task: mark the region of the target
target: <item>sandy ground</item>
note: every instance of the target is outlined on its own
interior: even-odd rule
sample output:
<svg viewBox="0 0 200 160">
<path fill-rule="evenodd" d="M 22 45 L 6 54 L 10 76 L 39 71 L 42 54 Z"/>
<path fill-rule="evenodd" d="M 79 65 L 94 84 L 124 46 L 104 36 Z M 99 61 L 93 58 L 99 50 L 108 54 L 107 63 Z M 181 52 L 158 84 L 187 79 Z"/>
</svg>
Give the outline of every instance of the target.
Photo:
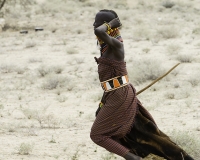
<svg viewBox="0 0 200 160">
<path fill-rule="evenodd" d="M 0 34 L 0 140 L 0 160 L 51 160 L 55 159 L 64 160 L 91 160 L 112 159 L 123 160 L 121 157 L 111 154 L 91 141 L 89 136 L 91 127 L 95 117 L 95 112 L 103 92 L 100 86 L 97 73 L 97 66 L 94 60 L 99 54 L 92 26 L 95 15 L 99 10 L 104 8 L 113 9 L 117 12 L 123 25 L 121 32 L 125 44 L 127 67 L 130 78 L 137 91 L 149 84 L 154 80 L 143 77 L 147 72 L 152 75 L 157 72 L 164 73 L 176 64 L 181 63 L 172 73 L 138 96 L 140 100 L 154 117 L 160 129 L 182 145 L 188 152 L 195 156 L 195 160 L 200 160 L 199 150 L 200 146 L 200 106 L 200 29 L 199 24 L 200 4 L 198 0 L 184 1 L 174 1 L 175 5 L 171 8 L 164 8 L 162 2 L 157 0 L 153 2 L 137 1 L 91 1 L 87 0 L 83 2 L 75 1 L 44 1 L 39 1 L 26 9 L 6 4 L 2 12 L 7 11 L 4 17 L 5 25 L 4 29 Z M 44 31 L 35 32 L 34 27 L 43 27 Z M 28 34 L 19 34 L 23 29 L 28 30 Z M 152 68 L 151 74 L 147 69 Z"/>
</svg>

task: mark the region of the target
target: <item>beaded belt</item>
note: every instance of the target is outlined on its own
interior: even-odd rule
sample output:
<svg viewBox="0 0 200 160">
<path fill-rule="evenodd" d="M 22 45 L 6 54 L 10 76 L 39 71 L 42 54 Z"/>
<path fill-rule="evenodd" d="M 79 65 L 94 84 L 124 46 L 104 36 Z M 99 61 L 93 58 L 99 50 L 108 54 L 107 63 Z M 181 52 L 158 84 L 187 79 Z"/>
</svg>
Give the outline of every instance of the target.
<svg viewBox="0 0 200 160">
<path fill-rule="evenodd" d="M 128 77 L 126 74 L 125 76 L 121 76 L 115 77 L 111 79 L 101 82 L 101 85 L 104 91 L 107 92 L 120 88 L 127 85 L 128 83 Z"/>
</svg>

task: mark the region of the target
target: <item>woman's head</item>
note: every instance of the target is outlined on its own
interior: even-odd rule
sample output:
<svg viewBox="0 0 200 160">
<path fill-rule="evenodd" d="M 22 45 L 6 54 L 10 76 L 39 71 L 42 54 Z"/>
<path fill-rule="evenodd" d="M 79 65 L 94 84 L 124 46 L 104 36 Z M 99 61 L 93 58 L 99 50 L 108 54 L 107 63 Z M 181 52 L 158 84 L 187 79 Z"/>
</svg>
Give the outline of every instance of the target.
<svg viewBox="0 0 200 160">
<path fill-rule="evenodd" d="M 93 24 L 94 27 L 96 28 L 103 24 L 103 23 L 107 22 L 107 23 L 114 19 L 115 18 L 119 17 L 118 16 L 115 11 L 111 10 L 104 9 L 102 10 L 101 10 L 96 14 L 95 21 Z"/>
</svg>

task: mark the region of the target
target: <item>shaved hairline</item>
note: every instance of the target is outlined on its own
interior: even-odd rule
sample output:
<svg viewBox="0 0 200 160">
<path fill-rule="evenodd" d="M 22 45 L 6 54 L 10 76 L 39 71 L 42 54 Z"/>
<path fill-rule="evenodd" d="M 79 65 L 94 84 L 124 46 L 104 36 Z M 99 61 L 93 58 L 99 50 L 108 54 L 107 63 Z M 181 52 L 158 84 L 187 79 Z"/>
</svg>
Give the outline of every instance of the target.
<svg viewBox="0 0 200 160">
<path fill-rule="evenodd" d="M 103 9 L 98 12 L 109 12 L 113 14 L 116 19 L 118 16 L 116 12 L 113 10 Z"/>
</svg>

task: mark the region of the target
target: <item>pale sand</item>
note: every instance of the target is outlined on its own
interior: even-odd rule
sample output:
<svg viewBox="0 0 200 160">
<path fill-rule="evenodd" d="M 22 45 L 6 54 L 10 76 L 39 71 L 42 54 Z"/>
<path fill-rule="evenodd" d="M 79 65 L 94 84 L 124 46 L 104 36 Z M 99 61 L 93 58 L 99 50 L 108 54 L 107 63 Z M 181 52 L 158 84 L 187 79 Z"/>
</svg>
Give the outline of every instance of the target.
<svg viewBox="0 0 200 160">
<path fill-rule="evenodd" d="M 199 17 L 200 8 L 198 0 L 180 2 L 176 1 L 177 6 L 172 9 L 164 9 L 159 1 L 148 3 L 144 1 L 128 1 L 128 6 L 119 8 L 113 7 L 114 2 L 110 1 L 87 1 L 83 3 L 70 1 L 61 4 L 57 3 L 54 5 L 37 0 L 42 7 L 47 10 L 52 9 L 50 13 L 42 14 L 41 10 L 38 5 L 34 5 L 31 9 L 37 8 L 37 13 L 28 11 L 25 13 L 30 13 L 30 17 L 17 9 L 15 16 L 13 10 L 11 16 L 5 17 L 5 22 L 18 26 L 18 30 L 9 30 L 0 33 L 0 126 L 0 140 L 1 144 L 0 149 L 0 160 L 49 160 L 58 159 L 99 160 L 108 158 L 122 160 L 123 158 L 111 155 L 105 150 L 92 142 L 89 137 L 90 129 L 95 118 L 95 113 L 100 99 L 103 92 L 99 83 L 96 64 L 93 57 L 99 55 L 92 26 L 96 12 L 100 9 L 105 8 L 109 8 L 107 5 L 111 4 L 110 8 L 116 10 L 122 22 L 123 26 L 121 33 L 123 37 L 126 53 L 127 69 L 131 73 L 138 68 L 132 68 L 134 61 L 140 62 L 144 59 L 153 59 L 166 71 L 179 62 L 177 58 L 179 54 L 189 54 L 193 59 L 191 63 L 183 63 L 178 66 L 175 71 L 140 95 L 138 97 L 145 107 L 150 111 L 157 123 L 160 129 L 173 137 L 173 130 L 191 135 L 200 136 L 200 83 L 195 86 L 190 85 L 193 77 L 198 77 L 199 83 L 200 57 L 200 43 L 198 30 L 200 22 Z M 175 38 L 168 39 L 155 36 L 157 30 L 170 26 L 179 33 Z M 29 155 L 19 155 L 19 148 L 22 143 L 31 144 L 33 148 Z M 171 44 L 178 45 L 181 49 L 175 53 L 170 53 L 167 49 Z M 133 84 L 138 91 L 152 81 L 148 81 L 139 85 Z M 48 74 L 43 77 L 39 76 L 38 69 L 46 69 Z M 60 75 L 52 71 L 54 66 L 64 69 Z M 19 34 L 20 28 L 29 27 L 27 35 Z M 49 87 L 46 83 L 54 84 L 59 83 L 56 89 L 43 89 Z M 36 26 L 44 27 L 44 31 L 35 33 L 34 28 Z M 115 2 L 122 4 L 120 0 Z M 20 13 L 22 17 L 16 15 Z M 191 33 L 196 29 L 196 33 Z"/>
</svg>

